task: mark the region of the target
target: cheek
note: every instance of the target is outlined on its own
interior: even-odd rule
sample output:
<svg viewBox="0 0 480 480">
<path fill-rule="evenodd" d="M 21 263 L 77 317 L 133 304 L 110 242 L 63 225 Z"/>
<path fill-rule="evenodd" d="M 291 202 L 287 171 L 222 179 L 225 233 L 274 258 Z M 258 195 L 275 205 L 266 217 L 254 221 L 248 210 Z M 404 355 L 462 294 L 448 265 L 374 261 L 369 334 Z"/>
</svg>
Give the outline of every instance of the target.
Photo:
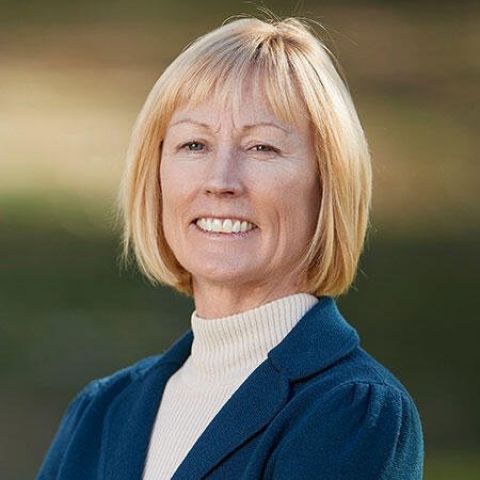
<svg viewBox="0 0 480 480">
<path fill-rule="evenodd" d="M 317 224 L 319 200 L 319 189 L 314 180 L 292 173 L 287 176 L 277 177 L 275 182 L 265 183 L 270 187 L 261 189 L 262 196 L 259 200 L 259 211 L 263 211 L 266 216 L 264 220 L 268 228 L 268 234 L 265 239 L 267 246 L 275 252 L 273 256 L 279 261 L 291 260 L 295 259 L 306 243 L 310 241 L 314 233 Z"/>
<path fill-rule="evenodd" d="M 317 222 L 320 205 L 320 190 L 318 181 L 311 178 L 298 178 L 289 183 L 285 188 L 282 200 L 284 220 L 288 220 L 288 228 L 291 235 L 298 239 L 312 235 Z"/>
<path fill-rule="evenodd" d="M 162 202 L 165 210 L 170 211 L 178 209 L 176 208 L 181 208 L 182 199 L 189 195 L 187 188 L 190 183 L 186 178 L 185 173 L 174 167 L 166 161 L 160 165 L 160 181 L 162 197 Z"/>
<path fill-rule="evenodd" d="M 164 232 L 166 238 L 173 241 L 173 237 L 178 223 L 176 220 L 179 216 L 179 210 L 181 210 L 182 200 L 181 183 L 175 172 L 167 166 L 161 164 L 160 171 L 161 201 L 162 203 L 162 220 Z"/>
</svg>

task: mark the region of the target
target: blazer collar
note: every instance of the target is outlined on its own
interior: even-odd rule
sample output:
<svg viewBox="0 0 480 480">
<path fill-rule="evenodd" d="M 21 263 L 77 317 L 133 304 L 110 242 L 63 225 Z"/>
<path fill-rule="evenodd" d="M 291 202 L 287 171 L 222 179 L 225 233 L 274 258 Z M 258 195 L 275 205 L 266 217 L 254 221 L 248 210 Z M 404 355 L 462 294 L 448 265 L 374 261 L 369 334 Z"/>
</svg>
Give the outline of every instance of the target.
<svg viewBox="0 0 480 480">
<path fill-rule="evenodd" d="M 297 323 L 281 342 L 268 353 L 268 358 L 258 366 L 233 394 L 202 433 L 174 474 L 172 480 L 194 480 L 203 478 L 231 452 L 269 423 L 288 400 L 292 383 L 302 378 L 323 370 L 348 354 L 360 344 L 359 334 L 342 316 L 333 297 L 321 296 L 318 301 Z M 169 378 L 185 362 L 191 351 L 193 334 L 190 328 L 165 352 L 145 377 L 132 382 L 116 400 L 110 409 L 105 426 L 105 444 L 103 450 L 103 470 L 105 480 L 141 479 L 143 469 L 153 425 L 165 386 Z"/>
<path fill-rule="evenodd" d="M 320 296 L 317 303 L 309 310 L 305 314 L 279 344 L 270 351 L 267 356 L 276 368 L 284 373 L 291 382 L 310 375 L 326 368 L 353 350 L 360 342 L 360 338 L 356 329 L 347 322 L 338 309 L 335 299 L 329 296 Z M 181 366 L 190 354 L 193 341 L 193 334 L 190 328 L 165 352 L 158 363 L 174 363 Z"/>
<path fill-rule="evenodd" d="M 290 381 L 295 381 L 325 369 L 350 352 L 361 343 L 357 331 L 344 318 L 339 311 L 335 301 L 332 297 L 322 296 L 317 304 L 312 307 L 281 342 L 269 352 L 268 357 L 274 366 L 285 374 Z"/>
</svg>

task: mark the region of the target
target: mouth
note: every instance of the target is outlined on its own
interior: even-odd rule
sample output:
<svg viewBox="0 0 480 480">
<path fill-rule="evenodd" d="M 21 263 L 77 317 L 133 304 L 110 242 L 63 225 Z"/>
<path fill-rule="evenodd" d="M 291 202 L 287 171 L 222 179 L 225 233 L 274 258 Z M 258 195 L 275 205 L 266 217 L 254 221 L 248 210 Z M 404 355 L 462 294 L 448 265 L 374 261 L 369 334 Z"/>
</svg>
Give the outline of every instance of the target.
<svg viewBox="0 0 480 480">
<path fill-rule="evenodd" d="M 205 221 L 205 219 L 197 218 L 190 223 L 191 228 L 195 231 L 211 238 L 230 239 L 240 239 L 249 237 L 255 234 L 260 230 L 258 226 L 245 220 L 241 222 L 238 220 L 234 223 L 231 221 L 227 221 L 222 225 L 219 218 L 216 222 Z"/>
</svg>

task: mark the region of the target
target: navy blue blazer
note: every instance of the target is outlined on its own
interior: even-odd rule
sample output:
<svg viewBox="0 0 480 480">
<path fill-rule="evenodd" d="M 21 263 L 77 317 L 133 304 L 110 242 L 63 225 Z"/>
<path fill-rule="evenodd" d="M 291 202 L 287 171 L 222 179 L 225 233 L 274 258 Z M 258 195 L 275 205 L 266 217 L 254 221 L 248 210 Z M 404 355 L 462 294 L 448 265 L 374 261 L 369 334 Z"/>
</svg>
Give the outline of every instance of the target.
<svg viewBox="0 0 480 480">
<path fill-rule="evenodd" d="M 254 480 L 261 479 L 284 480 L 401 480 L 422 480 L 424 444 L 420 417 L 414 401 L 400 381 L 361 347 L 358 333 L 341 315 L 333 297 L 323 296 L 298 322 L 282 341 L 268 353 L 268 358 L 257 367 L 229 399 L 200 436 L 174 474 L 173 480 Z M 165 385 L 172 374 L 180 368 L 191 352 L 193 336 L 190 328 L 168 349 L 159 355 L 148 357 L 107 377 L 90 382 L 69 405 L 37 476 L 37 480 L 141 480 L 152 429 Z"/>
</svg>

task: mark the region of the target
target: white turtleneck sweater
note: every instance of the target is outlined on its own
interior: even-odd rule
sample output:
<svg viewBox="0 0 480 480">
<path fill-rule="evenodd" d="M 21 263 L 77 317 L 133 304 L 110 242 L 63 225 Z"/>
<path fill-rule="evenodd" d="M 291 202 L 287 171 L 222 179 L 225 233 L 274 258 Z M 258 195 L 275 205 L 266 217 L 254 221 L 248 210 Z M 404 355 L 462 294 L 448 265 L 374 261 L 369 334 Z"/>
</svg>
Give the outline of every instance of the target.
<svg viewBox="0 0 480 480">
<path fill-rule="evenodd" d="M 315 296 L 304 293 L 292 294 L 237 314 L 213 319 L 205 319 L 198 316 L 195 309 L 191 317 L 191 326 L 193 334 L 191 353 L 180 369 L 171 376 L 165 387 L 150 440 L 143 476 L 143 480 L 170 480 L 174 473 L 196 441 L 225 403 L 246 379 L 267 357 L 268 352 L 282 341 L 299 320 L 319 300 Z"/>
</svg>

